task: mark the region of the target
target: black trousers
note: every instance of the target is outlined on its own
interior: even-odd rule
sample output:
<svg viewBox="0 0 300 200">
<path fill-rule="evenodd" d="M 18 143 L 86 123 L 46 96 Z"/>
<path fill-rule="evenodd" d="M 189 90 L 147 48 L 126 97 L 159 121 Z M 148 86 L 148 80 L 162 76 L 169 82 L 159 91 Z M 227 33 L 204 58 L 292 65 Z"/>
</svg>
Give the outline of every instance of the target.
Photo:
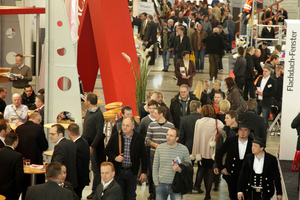
<svg viewBox="0 0 300 200">
<path fill-rule="evenodd" d="M 255 98 L 255 90 L 254 81 L 251 79 L 247 79 L 245 80 L 244 95 L 244 100 L 247 101 L 248 101 L 248 93 L 250 93 L 250 98 Z"/>
<path fill-rule="evenodd" d="M 121 187 L 123 191 L 123 200 L 132 200 L 134 196 L 136 188 L 137 180 L 137 175 L 132 173 L 134 172 L 130 169 L 121 169 L 119 173 L 115 176 L 115 179 L 117 182 Z"/>
<path fill-rule="evenodd" d="M 235 80 L 237 87 L 243 91 L 244 89 L 245 84 L 245 80 L 243 76 L 237 76 L 239 77 L 235 77 Z"/>
<path fill-rule="evenodd" d="M 223 173 L 223 180 L 224 178 L 228 185 L 228 190 L 230 199 L 233 200 L 237 200 L 237 189 L 238 181 L 238 177 L 229 175 L 224 175 Z"/>
</svg>

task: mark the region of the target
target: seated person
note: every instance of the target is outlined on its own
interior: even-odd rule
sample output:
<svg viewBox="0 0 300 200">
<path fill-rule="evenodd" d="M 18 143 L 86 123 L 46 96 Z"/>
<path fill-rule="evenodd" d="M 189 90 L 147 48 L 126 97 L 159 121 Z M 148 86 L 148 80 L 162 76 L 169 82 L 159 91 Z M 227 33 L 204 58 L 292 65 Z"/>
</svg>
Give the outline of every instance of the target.
<svg viewBox="0 0 300 200">
<path fill-rule="evenodd" d="M 67 181 L 65 181 L 67 175 L 67 171 L 66 166 L 62 164 L 61 169 L 62 173 L 62 177 L 60 183 L 59 181 L 59 186 L 67 189 L 71 191 L 73 195 L 73 199 L 75 200 L 79 200 L 79 198 L 76 194 L 71 183 Z"/>
<path fill-rule="evenodd" d="M 36 96 L 35 100 L 35 104 L 37 108 L 36 107 L 35 112 L 37 112 L 41 115 L 42 119 L 41 123 L 40 123 L 43 127 L 44 123 L 44 97 L 43 95 L 40 95 Z"/>
<path fill-rule="evenodd" d="M 21 94 L 22 100 L 22 104 L 27 106 L 29 110 L 33 110 L 36 109 L 35 100 L 36 95 L 31 85 L 27 84 L 24 88 L 24 91 L 22 95 Z"/>
<path fill-rule="evenodd" d="M 6 119 L 10 122 L 15 123 L 19 122 L 24 123 L 27 121 L 28 113 L 28 107 L 25 105 L 21 104 L 22 99 L 20 94 L 16 93 L 12 96 L 12 101 L 13 103 L 9 105 L 7 105 L 4 111 L 4 119 Z"/>
</svg>

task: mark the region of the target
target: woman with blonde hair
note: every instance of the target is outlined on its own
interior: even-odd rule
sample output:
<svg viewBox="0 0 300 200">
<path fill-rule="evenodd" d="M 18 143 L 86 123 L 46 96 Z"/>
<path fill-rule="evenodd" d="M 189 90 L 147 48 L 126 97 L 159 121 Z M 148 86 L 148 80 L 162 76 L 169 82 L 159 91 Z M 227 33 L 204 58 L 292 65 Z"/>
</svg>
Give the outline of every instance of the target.
<svg viewBox="0 0 300 200">
<path fill-rule="evenodd" d="M 199 80 L 197 84 L 196 88 L 193 93 L 200 101 L 202 105 L 202 106 L 208 104 L 210 104 L 211 101 L 209 96 L 207 92 L 208 92 L 208 86 L 209 88 L 208 81 L 204 80 Z"/>
</svg>

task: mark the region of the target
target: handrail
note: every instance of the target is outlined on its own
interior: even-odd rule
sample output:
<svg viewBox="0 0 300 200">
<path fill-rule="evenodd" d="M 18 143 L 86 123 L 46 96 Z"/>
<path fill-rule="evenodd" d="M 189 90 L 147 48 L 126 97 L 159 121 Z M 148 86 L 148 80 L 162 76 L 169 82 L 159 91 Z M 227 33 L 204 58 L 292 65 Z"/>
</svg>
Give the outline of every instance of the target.
<svg viewBox="0 0 300 200">
<path fill-rule="evenodd" d="M 283 2 L 285 0 L 281 0 L 279 1 L 274 3 L 260 10 L 255 12 L 254 15 L 257 14 L 258 16 L 258 23 L 256 24 L 262 24 L 276 17 L 276 26 L 278 23 L 278 19 L 279 3 Z M 240 22 L 243 20 L 241 19 L 238 20 L 234 22 L 237 24 L 238 24 L 239 28 L 239 32 L 236 33 L 236 35 L 239 35 L 240 33 Z M 270 17 L 266 19 L 266 10 L 269 8 L 271 8 Z M 273 15 L 272 11 L 272 7 L 277 5 L 277 10 L 276 14 Z M 264 12 L 264 20 L 261 20 L 260 22 L 260 17 L 259 13 L 262 13 L 260 12 Z M 255 23 L 254 26 L 256 25 Z"/>
</svg>

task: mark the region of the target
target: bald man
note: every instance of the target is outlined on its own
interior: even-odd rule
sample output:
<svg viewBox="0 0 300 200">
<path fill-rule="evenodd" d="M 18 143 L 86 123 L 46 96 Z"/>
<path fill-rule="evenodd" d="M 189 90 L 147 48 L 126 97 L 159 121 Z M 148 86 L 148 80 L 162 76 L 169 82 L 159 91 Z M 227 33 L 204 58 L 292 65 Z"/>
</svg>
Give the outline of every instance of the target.
<svg viewBox="0 0 300 200">
<path fill-rule="evenodd" d="M 21 104 L 22 100 L 21 95 L 17 93 L 14 93 L 12 97 L 12 101 L 13 103 L 9 105 L 7 105 L 4 111 L 4 118 L 13 123 L 24 123 L 27 121 L 28 113 L 28 107 L 25 105 Z"/>
</svg>

